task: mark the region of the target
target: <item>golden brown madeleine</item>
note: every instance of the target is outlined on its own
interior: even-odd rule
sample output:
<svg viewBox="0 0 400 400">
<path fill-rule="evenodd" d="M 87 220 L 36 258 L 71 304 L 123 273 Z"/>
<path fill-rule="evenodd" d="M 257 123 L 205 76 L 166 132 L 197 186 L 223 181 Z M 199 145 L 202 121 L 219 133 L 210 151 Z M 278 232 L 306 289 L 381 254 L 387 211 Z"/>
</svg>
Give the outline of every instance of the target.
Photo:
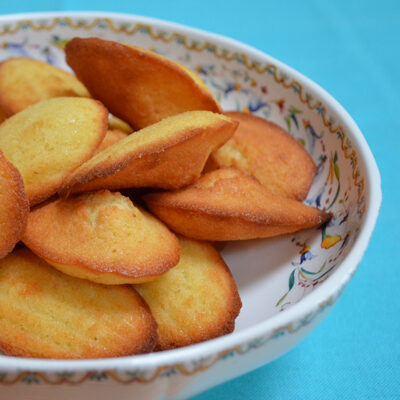
<svg viewBox="0 0 400 400">
<path fill-rule="evenodd" d="M 204 175 L 194 184 L 186 188 L 173 192 L 158 193 L 145 196 L 145 201 L 151 211 L 175 231 L 189 237 L 202 240 L 218 241 L 223 240 L 238 240 L 276 236 L 318 226 L 330 219 L 331 215 L 293 200 L 272 194 L 254 178 L 232 167 L 225 167 Z"/>
<path fill-rule="evenodd" d="M 29 212 L 29 203 L 25 192 L 22 178 L 18 170 L 6 159 L 0 150 L 0 259 L 4 257 L 13 250 L 14 246 L 21 238 L 26 226 Z"/>
<path fill-rule="evenodd" d="M 154 217 L 145 211 L 135 207 L 129 198 L 123 196 L 119 193 L 112 193 L 107 190 L 73 197 L 63 200 L 59 199 L 37 207 L 30 213 L 26 230 L 22 240 L 32 251 L 52 265 L 66 274 L 100 283 L 109 284 L 140 283 L 150 280 L 166 272 L 179 262 L 180 248 L 176 236 Z"/>
<path fill-rule="evenodd" d="M 3 111 L 0 107 L 0 124 L 6 120 L 7 119 L 7 115 L 4 110 Z"/>
<path fill-rule="evenodd" d="M 165 350 L 189 345 L 207 340 L 230 333 L 234 330 L 235 320 L 239 313 L 242 305 L 234 279 L 228 268 L 216 250 L 208 243 L 195 241 L 181 237 L 180 242 L 182 251 L 180 260 L 177 266 L 154 281 L 134 286 L 148 304 L 158 325 L 158 332 L 159 340 L 155 350 Z"/>
<path fill-rule="evenodd" d="M 141 187 L 179 188 L 197 180 L 211 152 L 224 144 L 233 134 L 238 124 L 227 117 L 222 115 L 206 111 L 191 111 L 167 118 L 155 124 L 134 133 L 98 154 L 75 170 L 65 181 L 60 191 L 63 196 L 73 192 L 80 192 L 105 188 L 114 189 Z"/>
<path fill-rule="evenodd" d="M 110 115 L 108 124 L 109 130 L 113 130 L 117 129 L 129 134 L 133 132 L 133 129 L 124 121 L 114 116 L 111 116 Z"/>
<path fill-rule="evenodd" d="M 0 63 L 0 106 L 6 113 L 9 116 L 21 111 L 27 107 L 40 101 L 56 97 L 90 97 L 89 93 L 82 83 L 74 76 L 63 70 L 41 61 L 33 59 L 20 57 L 22 58 L 10 58 Z"/>
<path fill-rule="evenodd" d="M 96 154 L 102 151 L 128 136 L 128 134 L 118 129 L 111 129 L 113 130 L 108 129 L 106 135 L 103 140 L 99 147 L 96 149 L 95 154 Z"/>
<path fill-rule="evenodd" d="M 93 97 L 98 99 L 104 103 L 111 113 L 129 123 L 134 129 L 138 130 L 155 123 L 166 117 L 192 110 L 206 110 L 216 112 L 222 111 L 217 101 L 203 82 L 196 74 L 179 64 L 148 50 L 111 41 L 107 41 L 96 38 L 73 38 L 65 47 L 67 62 L 79 78 L 89 90 Z"/>
<path fill-rule="evenodd" d="M 31 206 L 37 204 L 56 193 L 64 178 L 80 165 L 90 158 L 102 141 L 107 131 L 108 112 L 102 104 L 96 100 L 84 98 L 65 98 L 48 99 L 29 107 L 9 118 L 0 125 L 0 147 L 9 161 L 15 165 L 23 177 L 26 192 Z"/>
<path fill-rule="evenodd" d="M 244 112 L 228 112 L 224 113 L 240 124 L 234 135 L 227 143 L 211 155 L 207 169 L 213 169 L 225 166 L 233 166 L 255 177 L 273 194 L 291 198 L 302 201 L 306 198 L 316 173 L 316 165 L 303 146 L 288 133 L 277 125 L 262 118 Z"/>
<path fill-rule="evenodd" d="M 0 261 L 0 350 L 8 355 L 27 357 L 71 359 L 114 357 L 150 352 L 157 342 L 157 325 L 148 307 L 131 286 L 107 286 L 67 276 L 58 271 L 26 249 L 15 251 Z"/>
</svg>

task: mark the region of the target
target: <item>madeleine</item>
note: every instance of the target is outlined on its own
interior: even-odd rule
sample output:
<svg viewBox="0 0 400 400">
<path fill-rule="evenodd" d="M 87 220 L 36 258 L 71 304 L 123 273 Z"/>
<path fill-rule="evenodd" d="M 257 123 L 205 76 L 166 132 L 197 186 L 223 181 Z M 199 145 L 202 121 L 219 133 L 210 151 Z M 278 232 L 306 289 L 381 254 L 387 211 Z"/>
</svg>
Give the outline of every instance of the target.
<svg viewBox="0 0 400 400">
<path fill-rule="evenodd" d="M 14 246 L 21 238 L 26 226 L 29 212 L 29 203 L 25 192 L 22 178 L 18 170 L 6 159 L 0 150 L 0 239 L 0 259 L 4 257 L 13 250 Z"/>
<path fill-rule="evenodd" d="M 117 129 L 108 129 L 106 135 L 101 143 L 96 150 L 95 153 L 96 154 L 102 151 L 123 139 L 127 137 L 128 135 L 127 133 L 121 130 Z"/>
<path fill-rule="evenodd" d="M 68 276 L 58 271 L 27 249 L 21 249 L 0 260 L 0 351 L 9 356 L 62 359 L 79 359 L 116 357 L 151 352 L 157 342 L 157 325 L 147 305 L 131 286 L 106 286 Z"/>
<path fill-rule="evenodd" d="M 186 188 L 173 192 L 156 193 L 145 196 L 145 201 L 151 212 L 167 224 L 172 230 L 185 236 L 201 240 L 217 241 L 226 240 L 237 240 L 270 237 L 319 226 L 330 219 L 331 215 L 293 200 L 272 194 L 254 178 L 232 167 L 225 167 L 203 175 L 196 183 Z"/>
<path fill-rule="evenodd" d="M 237 126 L 236 122 L 225 116 L 207 111 L 191 111 L 167 118 L 130 135 L 99 153 L 75 170 L 65 181 L 60 191 L 62 197 L 74 192 L 92 191 L 105 188 L 111 190 L 136 187 L 156 187 L 168 189 L 176 189 L 194 182 L 198 179 L 211 152 L 223 145 L 233 134 Z"/>
<path fill-rule="evenodd" d="M 217 101 L 203 82 L 194 72 L 183 66 L 151 51 L 121 43 L 94 38 L 73 38 L 66 46 L 66 61 L 89 90 L 93 97 L 102 101 L 112 114 L 129 123 L 135 131 L 155 123 L 166 117 L 192 110 L 204 110 L 216 112 L 222 111 Z"/>
<path fill-rule="evenodd" d="M 33 59 L 23 57 L 19 58 L 10 58 L 0 63 L 0 106 L 5 112 L 9 116 L 21 111 L 31 105 L 47 99 L 58 97 L 90 97 L 89 93 L 82 83 L 73 75 L 48 63 Z"/>
<path fill-rule="evenodd" d="M 133 129 L 124 121 L 112 115 L 109 118 L 108 124 L 109 130 L 113 130 L 117 129 L 126 133 L 129 134 L 133 132 Z"/>
<path fill-rule="evenodd" d="M 239 125 L 232 138 L 223 146 L 211 154 L 207 169 L 209 170 L 226 166 L 233 166 L 253 176 L 272 193 L 278 195 L 302 201 L 306 198 L 315 176 L 317 168 L 314 162 L 303 146 L 288 133 L 277 125 L 260 117 L 241 112 L 227 112 L 223 113 L 236 121 Z"/>
<path fill-rule="evenodd" d="M 107 191 L 100 191 L 53 201 L 35 208 L 29 215 L 27 227 L 22 240 L 31 250 L 56 268 L 69 275 L 105 284 L 115 284 L 136 283 L 150 280 L 166 272 L 179 262 L 180 249 L 177 238 L 157 219 L 145 211 L 134 206 L 130 199 L 120 194 Z"/>
<path fill-rule="evenodd" d="M 189 345 L 207 340 L 230 333 L 234 330 L 235 320 L 239 313 L 242 305 L 236 284 L 232 275 L 227 266 L 216 250 L 208 243 L 196 241 L 181 237 L 179 240 L 182 251 L 180 260 L 177 266 L 167 273 L 151 282 L 135 285 L 135 289 L 139 292 L 149 306 L 158 326 L 158 333 L 159 339 L 155 350 L 165 350 Z"/>
<path fill-rule="evenodd" d="M 62 181 L 74 170 L 91 157 L 94 153 L 106 134 L 107 128 L 108 112 L 102 104 L 95 100 L 86 98 L 78 98 L 63 97 L 46 100 L 31 106 L 9 118 L 0 125 L 0 148 L 9 161 L 17 168 L 22 175 L 27 195 L 31 206 L 37 204 L 55 194 L 61 185 Z"/>
</svg>

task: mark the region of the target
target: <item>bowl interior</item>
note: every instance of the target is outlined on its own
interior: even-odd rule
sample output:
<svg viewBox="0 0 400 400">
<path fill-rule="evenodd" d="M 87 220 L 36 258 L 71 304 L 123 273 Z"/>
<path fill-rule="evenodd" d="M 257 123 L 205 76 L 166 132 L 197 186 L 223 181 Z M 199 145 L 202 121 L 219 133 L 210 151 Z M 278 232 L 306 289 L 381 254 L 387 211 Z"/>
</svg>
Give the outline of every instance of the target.
<svg viewBox="0 0 400 400">
<path fill-rule="evenodd" d="M 233 43 L 183 28 L 172 27 L 167 24 L 143 22 L 139 19 L 118 17 L 108 18 L 81 16 L 56 18 L 50 17 L 20 22 L 16 19 L 0 20 L 0 61 L 12 57 L 33 57 L 67 69 L 64 59 L 64 44 L 73 37 L 96 37 L 119 41 L 144 47 L 184 64 L 197 72 L 215 94 L 225 110 L 238 110 L 251 112 L 275 122 L 290 132 L 310 153 L 318 167 L 318 173 L 310 192 L 306 203 L 332 212 L 334 216 L 327 226 L 273 239 L 227 243 L 222 250 L 222 255 L 231 269 L 238 284 L 244 307 L 237 321 L 236 331 L 241 331 L 291 307 L 317 288 L 339 267 L 355 240 L 362 224 L 365 208 L 365 195 L 364 168 L 343 129 L 336 111 L 321 103 L 314 90 L 294 80 L 289 71 L 277 66 L 272 59 L 254 53 L 248 54 L 238 50 Z"/>
</svg>

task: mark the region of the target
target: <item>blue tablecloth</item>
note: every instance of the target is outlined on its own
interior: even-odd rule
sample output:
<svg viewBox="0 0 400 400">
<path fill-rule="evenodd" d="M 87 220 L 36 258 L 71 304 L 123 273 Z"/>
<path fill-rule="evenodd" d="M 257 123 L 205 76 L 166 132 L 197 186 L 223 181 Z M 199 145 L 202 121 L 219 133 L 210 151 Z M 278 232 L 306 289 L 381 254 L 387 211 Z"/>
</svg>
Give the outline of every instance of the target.
<svg viewBox="0 0 400 400">
<path fill-rule="evenodd" d="M 251 373 L 197 396 L 194 400 L 253 399 L 400 399 L 400 266 L 395 257 L 397 231 L 400 225 L 400 153 L 400 81 L 399 74 L 400 52 L 400 0 L 365 1 L 360 0 L 310 1 L 220 1 L 216 0 L 188 1 L 144 1 L 120 0 L 114 2 L 107 0 L 20 0 L 12 2 L 1 0 L 0 14 L 31 11 L 88 10 L 124 12 L 155 17 L 185 24 L 229 36 L 258 48 L 281 60 L 308 76 L 330 92 L 349 112 L 361 128 L 375 156 L 382 175 L 383 204 L 377 226 L 368 250 L 354 278 L 331 314 L 312 334 L 292 351 L 274 362 Z"/>
</svg>

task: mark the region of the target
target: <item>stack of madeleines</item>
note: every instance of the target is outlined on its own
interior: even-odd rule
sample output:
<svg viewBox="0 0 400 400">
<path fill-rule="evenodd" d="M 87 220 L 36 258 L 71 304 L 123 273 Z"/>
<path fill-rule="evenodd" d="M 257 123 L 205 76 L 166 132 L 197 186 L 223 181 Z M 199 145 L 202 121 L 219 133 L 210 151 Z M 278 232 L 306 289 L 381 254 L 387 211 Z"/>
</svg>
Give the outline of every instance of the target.
<svg viewBox="0 0 400 400">
<path fill-rule="evenodd" d="M 66 46 L 66 59 L 76 76 L 40 61 L 26 58 L 8 59 L 0 64 L 0 303 L 0 351 L 7 355 L 46 358 L 93 358 L 123 356 L 183 347 L 232 332 L 241 307 L 238 289 L 230 271 L 214 247 L 207 242 L 271 237 L 321 225 L 330 219 L 330 214 L 303 204 L 316 173 L 316 166 L 302 146 L 280 127 L 261 118 L 240 112 L 224 112 L 202 80 L 187 68 L 145 49 L 95 38 L 74 38 Z M 146 188 L 122 193 L 119 189 Z"/>
</svg>

